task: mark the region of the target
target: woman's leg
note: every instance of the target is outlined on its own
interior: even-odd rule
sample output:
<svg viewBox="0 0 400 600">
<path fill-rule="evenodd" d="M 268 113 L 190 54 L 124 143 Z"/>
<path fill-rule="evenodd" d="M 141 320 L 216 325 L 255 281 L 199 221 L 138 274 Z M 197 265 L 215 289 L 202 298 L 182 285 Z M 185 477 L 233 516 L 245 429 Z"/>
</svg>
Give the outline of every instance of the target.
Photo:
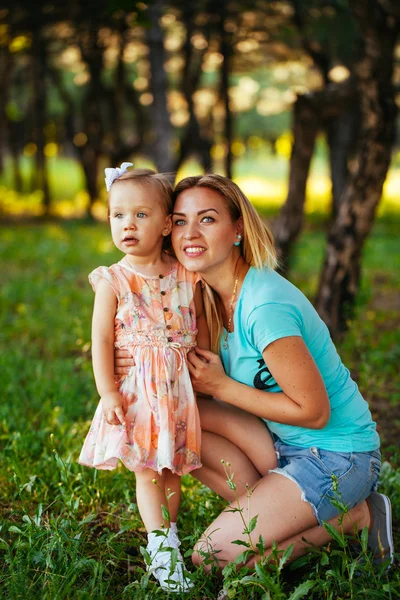
<svg viewBox="0 0 400 600">
<path fill-rule="evenodd" d="M 294 544 L 294 548 L 290 558 L 290 562 L 307 553 L 311 546 L 321 547 L 332 541 L 332 538 L 324 527 L 317 525 L 282 542 L 277 544 L 279 551 L 285 549 L 292 544 Z M 342 517 L 339 516 L 326 521 L 331 525 L 340 533 L 348 535 L 355 534 L 363 528 L 370 525 L 370 513 L 366 501 L 363 501 L 352 509 Z M 254 565 L 255 559 L 250 559 L 248 566 Z"/>
<path fill-rule="evenodd" d="M 169 527 L 169 522 L 163 518 L 162 513 L 161 506 L 166 504 L 164 489 L 165 489 L 165 476 L 163 472 L 160 476 L 157 472 L 150 469 L 146 469 L 136 474 L 136 492 L 137 502 L 140 514 L 146 528 L 147 532 Z M 156 483 L 152 483 L 155 479 Z"/>
<path fill-rule="evenodd" d="M 252 493 L 248 509 L 248 499 L 246 493 L 238 499 L 246 523 L 254 516 L 258 516 L 256 527 L 250 536 L 255 543 L 262 534 L 268 554 L 274 540 L 280 548 L 285 548 L 291 543 L 296 544 L 291 560 L 307 552 L 308 546 L 302 541 L 302 537 L 306 538 L 309 543 L 319 546 L 326 544 L 331 538 L 324 528 L 318 526 L 317 520 L 309 503 L 302 500 L 300 488 L 291 480 L 281 474 L 271 473 L 260 481 Z M 242 539 L 247 542 L 249 537 L 243 534 L 244 525 L 239 513 L 223 511 L 210 526 L 196 545 L 193 557 L 194 564 L 201 564 L 205 558 L 200 554 L 204 552 L 214 552 L 221 568 L 231 561 L 235 559 L 244 548 L 231 543 L 235 540 Z M 351 533 L 369 524 L 369 514 L 365 502 L 350 511 L 343 521 L 342 530 L 346 533 Z M 339 519 L 332 519 L 332 525 L 339 527 Z M 237 508 L 237 503 L 233 502 L 232 507 Z"/>
<path fill-rule="evenodd" d="M 216 400 L 208 400 L 199 398 L 198 403 L 202 429 L 202 468 L 195 470 L 191 474 L 214 491 L 229 501 L 233 501 L 235 497 L 228 485 L 224 466 L 221 461 L 230 462 L 235 473 L 235 481 L 238 487 L 239 495 L 245 492 L 245 485 L 254 486 L 262 475 L 266 475 L 270 469 L 276 468 L 277 461 L 272 439 L 266 426 L 260 419 L 251 414 Z"/>
<path fill-rule="evenodd" d="M 277 460 L 272 440 L 267 428 L 257 417 L 216 400 L 198 399 L 203 434 L 202 443 L 202 459 L 203 467 L 192 474 L 235 506 L 235 492 L 229 489 L 222 459 L 231 463 L 238 494 L 245 519 L 258 515 L 257 526 L 252 535 L 252 540 L 258 540 L 258 535 L 262 535 L 268 551 L 274 540 L 280 550 L 294 544 L 291 560 L 306 553 L 310 544 L 319 547 L 329 543 L 332 539 L 325 528 L 319 526 L 310 505 L 301 499 L 301 492 L 296 483 L 281 475 L 272 473 L 267 476 L 269 469 L 277 468 Z M 207 539 L 220 553 L 216 555 L 222 566 L 235 558 L 244 549 L 230 543 L 236 539 L 247 537 L 242 534 L 244 527 L 239 514 L 224 511 L 213 523 L 196 546 L 197 550 L 209 546 Z M 337 517 L 327 521 L 333 526 L 346 534 L 352 534 L 370 524 L 370 513 L 365 501 L 349 511 L 342 519 Z M 250 489 L 256 488 L 251 497 L 249 516 L 246 509 L 248 504 L 246 482 Z M 202 558 L 196 550 L 193 556 L 195 564 L 202 563 Z"/>
<path fill-rule="evenodd" d="M 166 498 L 164 500 L 164 505 L 168 504 L 168 509 L 170 517 L 170 521 L 176 523 L 179 508 L 180 504 L 181 482 L 181 478 L 177 475 L 166 469 L 165 472 L 165 495 L 166 497 L 170 494 L 173 494 L 167 502 Z"/>
</svg>

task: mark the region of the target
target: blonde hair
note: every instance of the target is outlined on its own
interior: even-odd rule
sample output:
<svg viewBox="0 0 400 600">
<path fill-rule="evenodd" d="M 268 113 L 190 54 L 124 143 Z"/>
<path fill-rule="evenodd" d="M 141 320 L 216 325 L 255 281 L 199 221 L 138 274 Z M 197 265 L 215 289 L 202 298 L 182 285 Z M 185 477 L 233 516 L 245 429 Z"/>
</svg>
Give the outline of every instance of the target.
<svg viewBox="0 0 400 600">
<path fill-rule="evenodd" d="M 175 187 L 173 196 L 174 204 L 181 193 L 191 188 L 202 187 L 210 189 L 218 193 L 222 198 L 233 222 L 242 217 L 244 230 L 243 239 L 240 245 L 240 253 L 246 263 L 250 266 L 261 269 L 267 267 L 274 269 L 278 266 L 277 254 L 274 244 L 272 234 L 268 226 L 262 219 L 249 200 L 237 185 L 229 178 L 216 174 L 207 174 L 203 175 L 184 178 Z M 210 334 L 212 351 L 218 353 L 223 328 L 222 309 L 220 298 L 216 292 L 204 282 L 203 295 L 205 311 Z"/>
<path fill-rule="evenodd" d="M 147 185 L 154 188 L 158 193 L 162 201 L 165 212 L 168 216 L 172 212 L 173 200 L 173 188 L 168 174 L 158 173 L 150 169 L 131 169 L 118 178 L 112 183 L 108 196 L 108 205 L 111 192 L 114 186 L 119 184 L 119 182 L 126 181 L 132 181 L 140 184 L 141 185 Z"/>
</svg>

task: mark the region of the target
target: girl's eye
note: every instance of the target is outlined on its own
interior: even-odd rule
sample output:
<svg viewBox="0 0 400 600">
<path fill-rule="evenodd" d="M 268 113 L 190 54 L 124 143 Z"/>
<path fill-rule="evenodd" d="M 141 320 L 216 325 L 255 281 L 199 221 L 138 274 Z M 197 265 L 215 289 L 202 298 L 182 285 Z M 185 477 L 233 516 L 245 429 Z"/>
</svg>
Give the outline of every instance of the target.
<svg viewBox="0 0 400 600">
<path fill-rule="evenodd" d="M 148 215 L 144 214 L 146 213 L 141 212 L 137 213 L 137 217 L 140 218 L 144 218 Z"/>
<path fill-rule="evenodd" d="M 176 225 L 181 226 L 185 224 L 185 221 L 182 219 L 178 219 L 172 223 L 174 224 L 172 225 Z"/>
<path fill-rule="evenodd" d="M 123 217 L 122 213 L 118 213 L 113 216 L 118 219 L 119 219 Z"/>
<path fill-rule="evenodd" d="M 209 216 L 205 216 L 202 220 L 202 222 L 207 222 L 205 223 L 213 222 L 216 220 L 213 217 Z"/>
</svg>

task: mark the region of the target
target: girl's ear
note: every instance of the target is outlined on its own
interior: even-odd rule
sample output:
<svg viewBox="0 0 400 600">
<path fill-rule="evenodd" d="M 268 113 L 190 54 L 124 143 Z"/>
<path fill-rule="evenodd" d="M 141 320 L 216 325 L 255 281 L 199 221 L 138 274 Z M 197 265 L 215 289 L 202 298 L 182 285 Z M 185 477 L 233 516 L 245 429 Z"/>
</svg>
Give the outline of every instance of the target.
<svg viewBox="0 0 400 600">
<path fill-rule="evenodd" d="M 168 236 L 171 232 L 172 228 L 172 216 L 170 215 L 169 214 L 166 218 L 166 220 L 165 227 L 163 231 L 163 235 L 164 237 Z"/>
</svg>

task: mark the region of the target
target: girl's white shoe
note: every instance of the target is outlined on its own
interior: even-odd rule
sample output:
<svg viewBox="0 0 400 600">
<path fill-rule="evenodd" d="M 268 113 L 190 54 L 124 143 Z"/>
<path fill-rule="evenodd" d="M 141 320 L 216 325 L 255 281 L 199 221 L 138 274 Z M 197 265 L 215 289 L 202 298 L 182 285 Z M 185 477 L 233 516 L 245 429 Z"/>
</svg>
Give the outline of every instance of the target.
<svg viewBox="0 0 400 600">
<path fill-rule="evenodd" d="M 180 542 L 176 533 L 169 530 L 165 537 L 159 536 L 155 544 L 153 539 L 147 546 L 147 550 L 151 558 L 151 564 L 147 566 L 147 570 L 159 581 L 161 587 L 164 591 L 180 593 L 188 591 L 195 585 L 190 579 L 181 554 L 179 550 Z M 176 560 L 173 560 L 175 554 Z"/>
</svg>

